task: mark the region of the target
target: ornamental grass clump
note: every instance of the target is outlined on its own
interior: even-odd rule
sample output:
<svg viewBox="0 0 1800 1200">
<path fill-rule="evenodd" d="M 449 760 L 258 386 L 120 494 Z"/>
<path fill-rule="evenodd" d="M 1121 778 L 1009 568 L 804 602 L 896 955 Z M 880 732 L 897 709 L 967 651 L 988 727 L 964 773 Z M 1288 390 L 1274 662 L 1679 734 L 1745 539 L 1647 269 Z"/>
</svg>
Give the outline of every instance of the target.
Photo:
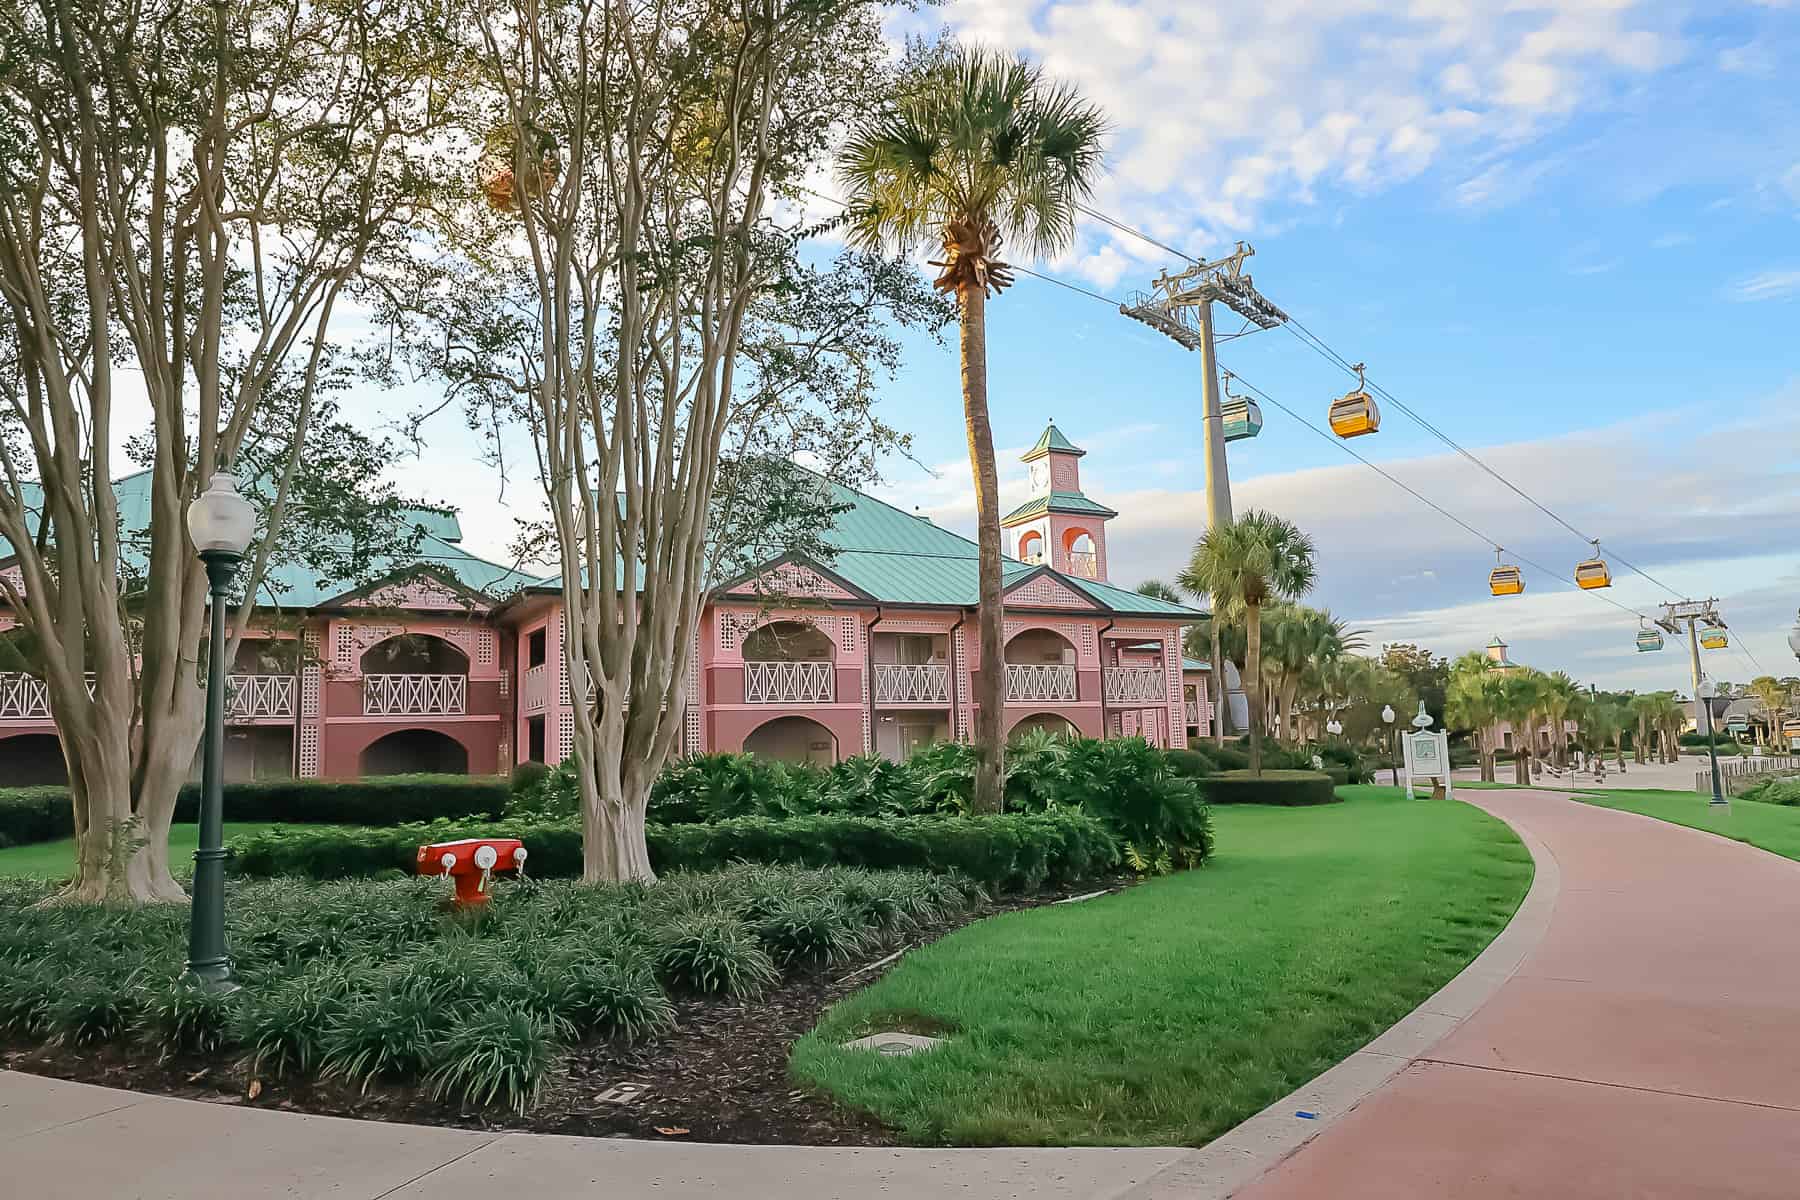
<svg viewBox="0 0 1800 1200">
<path fill-rule="evenodd" d="M 775 983 L 779 976 L 772 960 L 743 921 L 734 915 L 714 913 L 679 916 L 660 929 L 656 968 L 665 983 L 701 994 L 734 997 L 754 997 Z"/>
<path fill-rule="evenodd" d="M 454 1018 L 454 1009 L 425 992 L 397 988 L 353 998 L 330 1023 L 322 1039 L 320 1065 L 323 1074 L 361 1085 L 364 1090 L 377 1081 L 403 1081 L 417 1078 L 430 1062 L 433 1047 L 448 1033 Z"/>
<path fill-rule="evenodd" d="M 63 988 L 62 973 L 49 961 L 27 961 L 0 971 L 0 1032 L 21 1037 L 38 1037 L 47 1032 L 50 1009 Z"/>
<path fill-rule="evenodd" d="M 797 896 L 776 903 L 750 923 L 750 927 L 776 963 L 783 965 L 836 963 L 845 959 L 868 943 L 864 928 L 849 905 L 839 899 L 819 896 Z"/>
<path fill-rule="evenodd" d="M 352 980 L 340 966 L 328 964 L 321 968 L 275 980 L 259 988 L 256 996 L 240 1004 L 231 1030 L 231 1040 L 248 1051 L 250 1070 L 275 1074 L 308 1073 L 321 1063 L 328 1034 L 345 1012 L 352 990 Z"/>
<path fill-rule="evenodd" d="M 434 1066 L 425 1080 L 435 1099 L 454 1097 L 464 1103 L 485 1106 L 501 1101 L 520 1114 L 536 1099 L 553 1058 L 553 1029 L 537 1014 L 498 1003 L 481 1005 L 459 1018 L 430 1052 Z"/>
<path fill-rule="evenodd" d="M 141 1016 L 142 994 L 135 979 L 121 980 L 82 975 L 62 982 L 60 992 L 41 1015 L 42 1027 L 58 1045 L 83 1046 L 112 1041 L 122 1037 Z"/>
<path fill-rule="evenodd" d="M 182 1052 L 211 1053 L 226 1045 L 237 1005 L 237 993 L 227 993 L 199 986 L 184 977 L 149 989 L 136 1027 L 147 1042 L 167 1055 Z"/>
<path fill-rule="evenodd" d="M 675 1028 L 675 1010 L 652 972 L 639 962 L 601 959 L 565 961 L 545 977 L 553 1009 L 577 1038 L 597 1036 L 633 1043 Z"/>
</svg>

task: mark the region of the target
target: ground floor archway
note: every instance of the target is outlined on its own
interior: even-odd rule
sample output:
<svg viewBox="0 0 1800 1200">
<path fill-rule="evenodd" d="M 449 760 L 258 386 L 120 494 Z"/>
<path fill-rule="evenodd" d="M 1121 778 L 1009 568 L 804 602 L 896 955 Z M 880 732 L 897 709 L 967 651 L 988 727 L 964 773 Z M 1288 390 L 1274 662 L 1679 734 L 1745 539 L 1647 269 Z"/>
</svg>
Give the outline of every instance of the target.
<svg viewBox="0 0 1800 1200">
<path fill-rule="evenodd" d="M 1019 736 L 1027 732 L 1037 730 L 1064 736 L 1077 736 L 1079 731 L 1073 722 L 1061 714 L 1050 712 L 1037 712 L 1025 716 L 1014 722 L 1008 733 L 1009 739 Z"/>
<path fill-rule="evenodd" d="M 467 748 L 448 734 L 428 729 L 404 729 L 387 734 L 366 746 L 360 756 L 360 773 L 368 776 L 420 773 L 451 774 L 468 774 L 469 756 Z"/>
<path fill-rule="evenodd" d="M 0 740 L 0 762 L 4 762 L 4 786 L 67 785 L 67 768 L 59 738 L 50 733 L 34 733 L 15 736 Z"/>
<path fill-rule="evenodd" d="M 744 740 L 743 750 L 767 758 L 787 762 L 807 762 L 826 766 L 834 764 L 838 758 L 836 738 L 828 728 L 811 718 L 790 715 L 776 718 L 757 727 Z"/>
</svg>

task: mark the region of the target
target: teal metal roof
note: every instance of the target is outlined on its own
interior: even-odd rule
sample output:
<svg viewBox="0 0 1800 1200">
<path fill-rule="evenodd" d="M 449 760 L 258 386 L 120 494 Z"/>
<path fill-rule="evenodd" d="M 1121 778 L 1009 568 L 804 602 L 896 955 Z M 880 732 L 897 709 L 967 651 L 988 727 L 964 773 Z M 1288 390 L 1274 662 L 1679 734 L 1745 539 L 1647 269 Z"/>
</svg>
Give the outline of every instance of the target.
<svg viewBox="0 0 1800 1200">
<path fill-rule="evenodd" d="M 1211 670 L 1209 662 L 1184 656 L 1182 662 L 1182 671 L 1207 671 Z"/>
<path fill-rule="evenodd" d="M 258 601 L 276 603 L 285 608 L 312 608 L 341 596 L 372 579 L 395 575 L 415 566 L 430 568 L 467 588 L 494 597 L 530 584 L 530 576 L 471 554 L 456 544 L 463 536 L 456 513 L 434 508 L 412 508 L 404 510 L 401 520 L 423 531 L 417 554 L 404 557 L 376 558 L 362 580 L 321 579 L 298 563 L 271 563 Z M 152 472 L 147 469 L 117 479 L 114 484 L 123 532 L 121 552 L 128 568 L 139 573 L 147 568 L 147 532 L 150 522 Z M 0 537 L 0 562 L 13 554 L 10 543 Z M 28 505 L 37 489 L 26 483 Z"/>
<path fill-rule="evenodd" d="M 1115 511 L 1090 499 L 1080 492 L 1054 491 L 1047 495 L 1038 497 L 1018 507 L 1002 518 L 1003 525 L 1041 515 L 1046 512 L 1055 512 L 1082 515 L 1090 515 L 1108 518 L 1118 515 Z"/>
<path fill-rule="evenodd" d="M 1021 457 L 1021 461 L 1030 462 L 1053 451 L 1067 453 L 1077 456 L 1085 455 L 1085 451 L 1076 446 L 1065 437 L 1052 421 L 1034 445 Z"/>
</svg>

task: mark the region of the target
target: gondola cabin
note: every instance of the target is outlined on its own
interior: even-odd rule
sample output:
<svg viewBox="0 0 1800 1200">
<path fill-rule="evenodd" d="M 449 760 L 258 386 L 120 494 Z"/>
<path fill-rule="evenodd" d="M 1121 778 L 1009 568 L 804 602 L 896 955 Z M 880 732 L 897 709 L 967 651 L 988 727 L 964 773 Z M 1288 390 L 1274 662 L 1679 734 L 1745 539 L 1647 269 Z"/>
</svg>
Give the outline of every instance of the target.
<svg viewBox="0 0 1800 1200">
<path fill-rule="evenodd" d="M 1729 641 L 1726 631 L 1722 629 L 1707 629 L 1699 634 L 1699 642 L 1702 647 L 1709 650 L 1723 649 L 1728 647 Z"/>
<path fill-rule="evenodd" d="M 1648 652 L 1659 651 L 1664 648 L 1664 641 L 1660 633 L 1654 630 L 1642 629 L 1636 636 L 1636 647 L 1638 652 Z"/>
<path fill-rule="evenodd" d="M 1328 416 L 1331 428 L 1338 437 L 1346 439 L 1378 432 L 1380 424 L 1379 410 L 1374 400 L 1366 391 L 1358 390 L 1341 397 L 1332 403 Z"/>
<path fill-rule="evenodd" d="M 1491 595 L 1496 596 L 1518 595 L 1524 591 L 1524 584 L 1520 568 L 1515 565 L 1502 564 L 1490 572 L 1489 582 Z"/>
<path fill-rule="evenodd" d="M 1227 443 L 1256 437 L 1263 426 L 1263 417 L 1259 406 L 1253 399 L 1229 399 L 1222 405 L 1223 435 Z"/>
<path fill-rule="evenodd" d="M 1581 589 L 1590 590 L 1611 587 L 1612 581 L 1609 568 L 1603 559 L 1597 557 L 1580 562 L 1575 570 L 1574 580 Z"/>
</svg>

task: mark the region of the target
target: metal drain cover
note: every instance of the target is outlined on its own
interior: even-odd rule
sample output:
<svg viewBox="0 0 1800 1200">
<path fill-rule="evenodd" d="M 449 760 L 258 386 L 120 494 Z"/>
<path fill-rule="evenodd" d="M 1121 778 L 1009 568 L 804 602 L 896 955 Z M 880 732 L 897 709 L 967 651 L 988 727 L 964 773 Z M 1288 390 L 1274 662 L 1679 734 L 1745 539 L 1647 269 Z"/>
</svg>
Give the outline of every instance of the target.
<svg viewBox="0 0 1800 1200">
<path fill-rule="evenodd" d="M 932 1050 L 943 1043 L 944 1039 L 899 1032 L 882 1032 L 845 1043 L 846 1048 L 872 1051 L 883 1056 L 899 1057 Z"/>
</svg>

